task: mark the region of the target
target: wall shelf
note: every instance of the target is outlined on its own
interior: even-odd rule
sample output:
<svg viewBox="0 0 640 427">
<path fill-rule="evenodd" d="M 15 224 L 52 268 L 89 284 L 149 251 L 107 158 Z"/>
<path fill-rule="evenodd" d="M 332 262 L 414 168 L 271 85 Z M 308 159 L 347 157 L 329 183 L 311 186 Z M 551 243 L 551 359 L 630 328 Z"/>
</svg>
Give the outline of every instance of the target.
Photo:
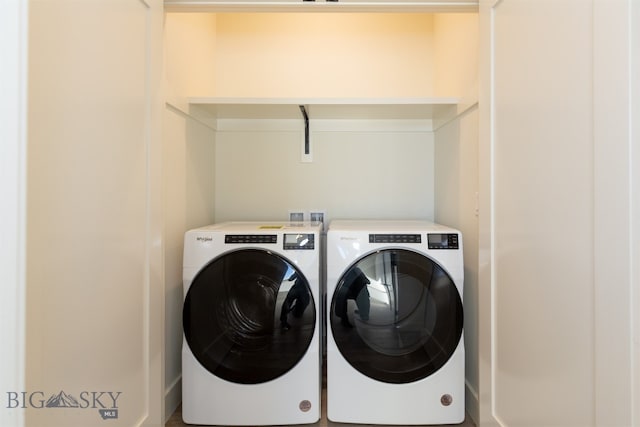
<svg viewBox="0 0 640 427">
<path fill-rule="evenodd" d="M 260 12 L 407 12 L 446 13 L 453 12 L 474 13 L 478 12 L 478 0 L 406 0 L 402 1 L 388 0 L 341 0 L 335 1 L 317 0 L 313 1 L 293 0 L 196 0 L 165 0 L 164 4 L 166 12 L 241 12 L 245 11 Z"/>
<path fill-rule="evenodd" d="M 189 99 L 191 114 L 210 119 L 243 119 L 252 120 L 275 119 L 302 119 L 300 105 L 305 106 L 310 120 L 431 120 L 436 128 L 438 123 L 443 123 L 458 115 L 459 98 L 351 98 L 347 99 L 325 98 L 231 98 L 197 97 Z"/>
</svg>

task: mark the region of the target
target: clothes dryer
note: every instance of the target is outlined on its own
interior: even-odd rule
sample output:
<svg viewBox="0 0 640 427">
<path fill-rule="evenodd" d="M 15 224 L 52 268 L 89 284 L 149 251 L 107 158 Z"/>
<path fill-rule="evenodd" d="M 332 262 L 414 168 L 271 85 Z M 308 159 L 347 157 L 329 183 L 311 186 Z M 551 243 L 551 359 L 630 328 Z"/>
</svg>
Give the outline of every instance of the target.
<svg viewBox="0 0 640 427">
<path fill-rule="evenodd" d="M 463 326 L 463 275 L 462 235 L 457 230 L 433 223 L 420 221 L 334 221 L 329 226 L 327 237 L 327 413 L 330 420 L 336 422 L 376 424 L 450 424 L 463 422 L 465 415 L 465 388 Z"/>
<path fill-rule="evenodd" d="M 188 231 L 185 235 L 183 280 L 184 284 L 182 369 L 183 393 L 182 414 L 185 422 L 191 424 L 241 425 L 274 425 L 314 423 L 320 419 L 321 368 L 320 329 L 320 224 L 302 223 L 283 223 L 229 222 Z"/>
</svg>

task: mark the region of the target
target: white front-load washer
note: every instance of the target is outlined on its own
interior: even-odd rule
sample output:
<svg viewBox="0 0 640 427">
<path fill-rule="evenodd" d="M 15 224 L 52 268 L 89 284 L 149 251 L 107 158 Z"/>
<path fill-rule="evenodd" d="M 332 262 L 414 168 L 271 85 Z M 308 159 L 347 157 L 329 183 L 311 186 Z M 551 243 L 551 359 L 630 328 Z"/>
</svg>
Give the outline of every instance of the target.
<svg viewBox="0 0 640 427">
<path fill-rule="evenodd" d="M 182 407 L 183 420 L 188 424 L 229 425 L 274 425 L 315 423 L 320 419 L 321 365 L 320 223 L 228 222 L 185 232 L 183 281 L 184 285 L 182 371 L 183 402 Z"/>
<path fill-rule="evenodd" d="M 327 416 L 333 422 L 409 425 L 462 423 L 465 416 L 465 388 L 463 329 L 463 278 L 464 274 L 461 233 L 454 229 L 425 221 L 359 221 L 333 220 L 327 232 Z"/>
</svg>

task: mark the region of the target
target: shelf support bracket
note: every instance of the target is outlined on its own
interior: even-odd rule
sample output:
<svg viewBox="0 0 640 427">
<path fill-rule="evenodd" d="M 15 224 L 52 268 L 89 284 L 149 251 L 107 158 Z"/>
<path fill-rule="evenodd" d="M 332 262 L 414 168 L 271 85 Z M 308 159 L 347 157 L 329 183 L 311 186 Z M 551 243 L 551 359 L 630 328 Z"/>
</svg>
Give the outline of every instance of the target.
<svg viewBox="0 0 640 427">
<path fill-rule="evenodd" d="M 312 162 L 312 157 L 310 147 L 309 119 L 305 105 L 299 105 L 299 108 L 302 114 L 304 122 L 304 146 L 302 155 L 301 160 L 303 162 Z"/>
</svg>

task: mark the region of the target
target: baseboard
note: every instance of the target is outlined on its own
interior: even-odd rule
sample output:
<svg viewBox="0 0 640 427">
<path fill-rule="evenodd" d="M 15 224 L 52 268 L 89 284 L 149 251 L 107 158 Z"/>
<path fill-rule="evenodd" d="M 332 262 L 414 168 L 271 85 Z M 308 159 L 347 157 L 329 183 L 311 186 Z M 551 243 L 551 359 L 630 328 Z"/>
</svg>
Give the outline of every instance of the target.
<svg viewBox="0 0 640 427">
<path fill-rule="evenodd" d="M 466 411 L 473 421 L 476 426 L 480 425 L 479 424 L 479 399 L 478 392 L 466 382 L 465 385 L 465 397 Z"/>
<path fill-rule="evenodd" d="M 165 424 L 181 403 L 182 397 L 182 389 L 181 376 L 178 376 L 165 390 L 165 418 L 164 422 Z"/>
</svg>

